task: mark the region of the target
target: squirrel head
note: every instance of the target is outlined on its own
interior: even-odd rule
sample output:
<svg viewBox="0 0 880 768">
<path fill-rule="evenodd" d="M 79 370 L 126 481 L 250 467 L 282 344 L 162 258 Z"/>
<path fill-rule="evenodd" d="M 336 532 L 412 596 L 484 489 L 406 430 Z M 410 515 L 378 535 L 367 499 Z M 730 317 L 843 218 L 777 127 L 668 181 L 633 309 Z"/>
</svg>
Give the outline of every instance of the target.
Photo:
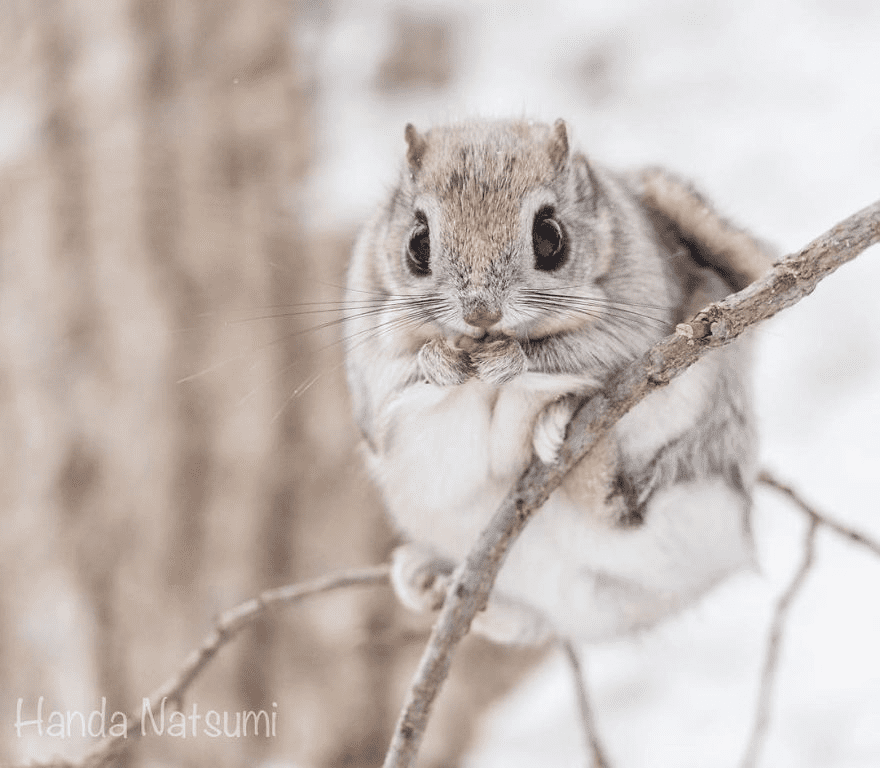
<svg viewBox="0 0 880 768">
<path fill-rule="evenodd" d="M 596 227 L 598 186 L 585 155 L 571 152 L 566 124 L 560 119 L 552 125 L 529 121 L 481 121 L 432 128 L 423 133 L 410 124 L 405 127 L 406 163 L 400 184 L 389 205 L 388 274 L 400 294 L 435 297 L 433 319 L 446 334 L 505 335 L 521 339 L 541 337 L 589 322 L 588 313 L 559 312 L 557 298 L 574 291 L 579 297 L 589 293 L 608 265 L 601 259 L 600 227 Z"/>
</svg>

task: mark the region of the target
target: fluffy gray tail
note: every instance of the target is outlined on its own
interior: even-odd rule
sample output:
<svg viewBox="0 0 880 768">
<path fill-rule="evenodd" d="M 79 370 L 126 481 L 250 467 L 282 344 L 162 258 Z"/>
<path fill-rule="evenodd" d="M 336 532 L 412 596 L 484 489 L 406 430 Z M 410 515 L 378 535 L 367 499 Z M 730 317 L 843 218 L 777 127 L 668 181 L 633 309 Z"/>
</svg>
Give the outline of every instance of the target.
<svg viewBox="0 0 880 768">
<path fill-rule="evenodd" d="M 774 254 L 769 246 L 720 216 L 706 199 L 688 182 L 660 168 L 647 168 L 632 176 L 634 190 L 642 203 L 651 214 L 659 228 L 664 229 L 688 248 L 694 261 L 700 266 L 709 267 L 719 274 L 734 291 L 738 291 L 762 276 L 774 262 Z"/>
</svg>

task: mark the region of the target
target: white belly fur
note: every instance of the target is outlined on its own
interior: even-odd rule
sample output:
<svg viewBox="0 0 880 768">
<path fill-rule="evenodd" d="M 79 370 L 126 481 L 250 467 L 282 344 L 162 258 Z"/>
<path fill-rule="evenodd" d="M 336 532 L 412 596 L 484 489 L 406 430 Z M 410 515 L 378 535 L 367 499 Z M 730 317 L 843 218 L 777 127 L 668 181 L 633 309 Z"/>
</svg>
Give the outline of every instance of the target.
<svg viewBox="0 0 880 768">
<path fill-rule="evenodd" d="M 583 377 L 546 375 L 527 373 L 500 387 L 474 380 L 455 387 L 441 387 L 426 383 L 411 386 L 391 402 L 383 414 L 376 454 L 371 458 L 371 470 L 382 488 L 392 517 L 411 539 L 432 545 L 439 553 L 458 561 L 467 553 L 496 508 L 531 457 L 531 435 L 538 412 L 559 394 L 585 389 L 596 382 Z"/>
<path fill-rule="evenodd" d="M 499 574 L 498 590 L 541 610 L 559 631 L 586 639 L 606 637 L 654 620 L 683 600 L 705 590 L 726 573 L 748 561 L 749 551 L 742 526 L 743 500 L 718 480 L 675 486 L 656 495 L 644 525 L 630 530 L 611 528 L 600 515 L 577 507 L 560 488 L 531 520 Z M 559 394 L 587 389 L 596 383 L 575 377 L 526 374 L 499 388 L 475 380 L 453 388 L 424 384 L 411 386 L 386 407 L 377 452 L 370 463 L 393 518 L 409 539 L 431 546 L 440 555 L 456 561 L 463 559 L 532 454 L 532 433 L 538 412 Z M 719 363 L 710 354 L 665 388 L 648 397 L 620 421 L 615 434 L 622 449 L 634 455 L 649 454 L 688 429 L 701 414 Z"/>
</svg>

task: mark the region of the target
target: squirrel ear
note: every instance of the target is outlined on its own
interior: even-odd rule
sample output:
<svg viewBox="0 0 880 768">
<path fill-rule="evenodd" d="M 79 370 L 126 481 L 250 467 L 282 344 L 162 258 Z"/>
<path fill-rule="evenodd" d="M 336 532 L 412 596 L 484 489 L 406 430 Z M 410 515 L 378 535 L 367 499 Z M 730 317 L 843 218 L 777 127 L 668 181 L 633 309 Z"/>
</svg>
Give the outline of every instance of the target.
<svg viewBox="0 0 880 768">
<path fill-rule="evenodd" d="M 408 144 L 407 159 L 409 165 L 413 173 L 419 171 L 421 167 L 423 157 L 427 147 L 427 142 L 424 136 L 409 122 L 405 128 L 405 138 Z"/>
<path fill-rule="evenodd" d="M 566 123 L 563 119 L 558 119 L 554 123 L 550 140 L 548 146 L 548 150 L 551 161 L 557 170 L 561 170 L 567 162 L 569 155 L 569 146 Z"/>
</svg>

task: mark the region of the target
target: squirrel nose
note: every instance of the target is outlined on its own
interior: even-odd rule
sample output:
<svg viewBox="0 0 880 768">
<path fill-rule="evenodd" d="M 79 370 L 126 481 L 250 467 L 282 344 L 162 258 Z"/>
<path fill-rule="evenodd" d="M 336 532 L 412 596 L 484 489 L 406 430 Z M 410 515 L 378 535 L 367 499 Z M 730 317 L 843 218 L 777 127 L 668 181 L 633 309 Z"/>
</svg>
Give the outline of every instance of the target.
<svg viewBox="0 0 880 768">
<path fill-rule="evenodd" d="M 469 325 L 486 330 L 500 320 L 502 315 L 501 311 L 496 309 L 491 309 L 481 303 L 469 310 L 463 317 L 464 321 Z"/>
</svg>

